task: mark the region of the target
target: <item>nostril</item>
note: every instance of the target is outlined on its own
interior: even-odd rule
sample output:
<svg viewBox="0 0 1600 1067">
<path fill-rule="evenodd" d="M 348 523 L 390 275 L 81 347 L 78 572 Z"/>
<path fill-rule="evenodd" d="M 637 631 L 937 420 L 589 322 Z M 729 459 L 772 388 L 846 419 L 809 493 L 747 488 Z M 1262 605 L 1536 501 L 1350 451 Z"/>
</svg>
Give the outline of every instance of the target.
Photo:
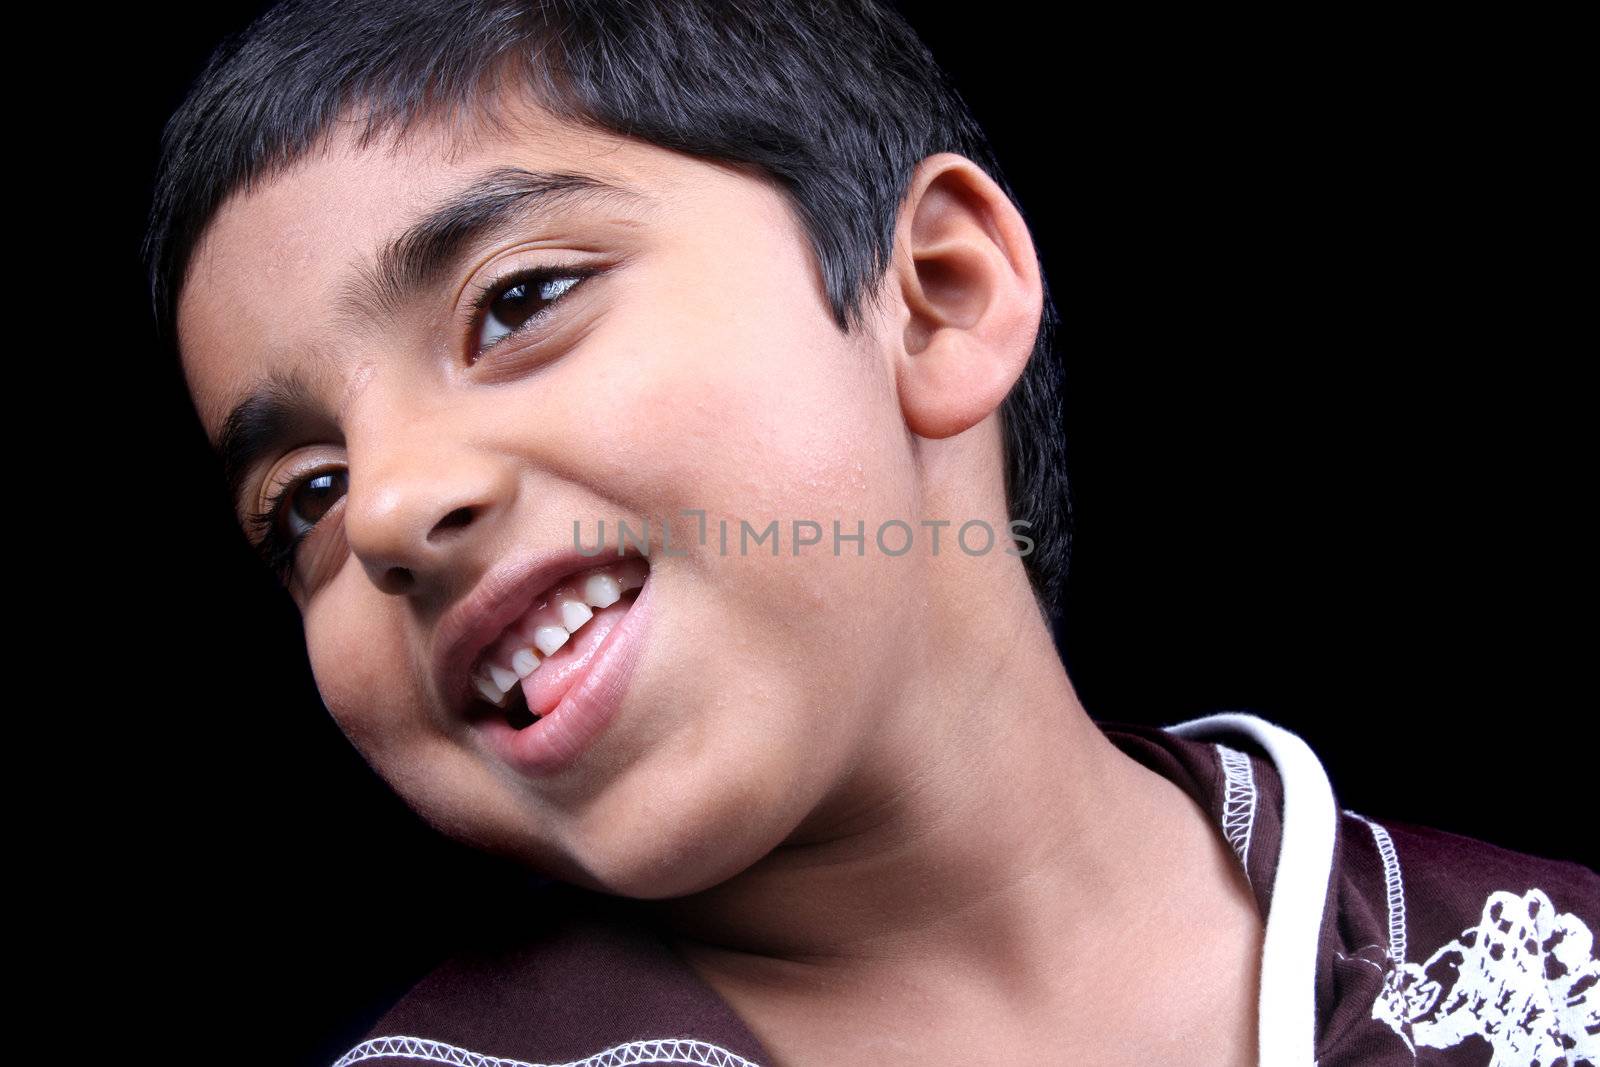
<svg viewBox="0 0 1600 1067">
<path fill-rule="evenodd" d="M 383 591 L 392 594 L 404 594 L 409 592 L 415 583 L 415 576 L 411 570 L 405 567 L 395 566 L 384 570 L 380 586 Z"/>
<path fill-rule="evenodd" d="M 474 518 L 474 512 L 471 507 L 463 506 L 453 510 L 440 519 L 430 533 L 430 540 L 437 535 L 470 525 Z"/>
</svg>

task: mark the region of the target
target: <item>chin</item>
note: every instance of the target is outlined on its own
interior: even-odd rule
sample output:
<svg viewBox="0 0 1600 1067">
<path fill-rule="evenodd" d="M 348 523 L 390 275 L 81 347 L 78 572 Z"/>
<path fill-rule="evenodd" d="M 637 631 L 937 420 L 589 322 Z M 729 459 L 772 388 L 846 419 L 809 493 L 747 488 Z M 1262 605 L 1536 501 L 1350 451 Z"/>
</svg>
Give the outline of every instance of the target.
<svg viewBox="0 0 1600 1067">
<path fill-rule="evenodd" d="M 608 825 L 598 810 L 586 826 L 574 829 L 575 839 L 569 842 L 570 876 L 553 875 L 601 892 L 641 900 L 665 899 L 693 894 L 727 881 L 767 855 L 791 833 L 800 816 L 789 817 L 783 804 L 754 805 L 743 794 L 727 793 L 711 798 L 673 804 L 669 798 L 659 797 L 631 807 L 634 817 L 612 819 Z"/>
</svg>

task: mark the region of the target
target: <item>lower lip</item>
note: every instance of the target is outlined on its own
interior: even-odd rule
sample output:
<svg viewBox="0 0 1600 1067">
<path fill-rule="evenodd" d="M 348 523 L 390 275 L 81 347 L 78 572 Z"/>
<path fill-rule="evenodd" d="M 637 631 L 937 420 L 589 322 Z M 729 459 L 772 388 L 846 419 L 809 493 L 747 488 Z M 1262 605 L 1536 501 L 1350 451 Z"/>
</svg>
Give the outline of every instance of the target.
<svg viewBox="0 0 1600 1067">
<path fill-rule="evenodd" d="M 491 746 L 505 762 L 528 777 L 552 776 L 572 766 L 588 751 L 618 714 L 630 678 L 643 647 L 652 581 L 647 578 L 627 613 L 606 636 L 588 668 L 550 713 L 519 730 L 500 717 L 482 719 L 478 727 L 486 732 Z"/>
</svg>

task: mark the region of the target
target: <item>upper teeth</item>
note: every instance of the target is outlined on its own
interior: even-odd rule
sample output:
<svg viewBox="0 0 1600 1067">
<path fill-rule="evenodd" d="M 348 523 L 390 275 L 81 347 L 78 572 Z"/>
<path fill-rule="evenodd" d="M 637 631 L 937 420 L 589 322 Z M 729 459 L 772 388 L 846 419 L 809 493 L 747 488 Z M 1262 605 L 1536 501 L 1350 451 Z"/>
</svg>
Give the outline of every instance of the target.
<svg viewBox="0 0 1600 1067">
<path fill-rule="evenodd" d="M 509 626 L 500 639 L 488 648 L 472 673 L 473 684 L 486 701 L 503 708 L 509 701 L 510 690 L 541 666 L 543 656 L 552 655 L 567 643 L 571 636 L 594 617 L 594 610 L 613 606 L 626 591 L 642 587 L 648 567 L 643 560 L 631 559 L 598 568 L 568 579 L 547 593 L 533 609 Z"/>
<path fill-rule="evenodd" d="M 533 643 L 543 653 L 547 656 L 554 654 L 569 639 L 571 631 L 561 625 L 550 624 L 535 627 L 533 634 Z"/>
</svg>

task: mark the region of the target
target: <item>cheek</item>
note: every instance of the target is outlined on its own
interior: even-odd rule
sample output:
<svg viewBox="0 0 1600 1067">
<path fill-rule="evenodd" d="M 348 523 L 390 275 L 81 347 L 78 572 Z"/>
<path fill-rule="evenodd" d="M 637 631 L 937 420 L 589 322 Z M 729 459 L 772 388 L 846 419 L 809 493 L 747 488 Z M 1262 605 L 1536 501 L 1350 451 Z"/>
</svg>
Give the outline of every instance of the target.
<svg viewBox="0 0 1600 1067">
<path fill-rule="evenodd" d="M 885 557 L 873 542 L 876 529 L 889 518 L 918 523 L 917 474 L 891 385 L 872 366 L 870 347 L 841 333 L 812 297 L 781 272 L 749 270 L 749 282 L 728 274 L 721 299 L 710 300 L 697 288 L 682 289 L 640 311 L 662 343 L 635 351 L 624 392 L 627 424 L 636 428 L 637 468 L 652 475 L 639 506 L 653 516 L 693 509 L 706 511 L 708 543 L 687 558 L 662 562 L 666 594 L 656 606 L 659 633 L 670 643 L 670 667 L 649 671 L 642 780 L 651 784 L 627 795 L 650 797 L 647 808 L 601 803 L 589 828 L 601 840 L 624 824 L 654 833 L 668 864 L 703 877 L 711 863 L 747 861 L 790 832 L 872 734 L 899 672 L 913 662 L 921 564 L 916 553 Z M 760 531 L 777 521 L 780 552 L 752 542 L 741 552 L 740 520 Z M 794 520 L 815 521 L 823 540 L 794 554 Z M 833 520 L 848 534 L 865 528 L 864 555 L 849 542 L 833 552 Z M 720 546 L 719 518 L 728 522 L 728 550 Z"/>
<path fill-rule="evenodd" d="M 404 741 L 404 733 L 420 720 L 412 707 L 417 697 L 401 619 L 384 597 L 372 589 L 358 563 L 352 557 L 305 609 L 304 624 L 308 655 L 318 690 L 339 726 L 370 762 L 381 756 L 382 749 Z"/>
<path fill-rule="evenodd" d="M 650 303 L 639 311 L 660 343 L 638 355 L 630 421 L 641 428 L 648 454 L 638 457 L 658 472 L 658 485 L 687 488 L 681 505 L 755 523 L 830 515 L 851 519 L 906 507 L 911 470 L 892 386 L 875 367 L 867 344 L 838 330 L 820 296 L 810 290 L 804 261 L 796 259 L 792 244 L 745 242 L 748 260 L 730 261 L 691 253 L 651 290 Z"/>
<path fill-rule="evenodd" d="M 695 620 L 697 635 L 716 643 L 719 672 L 743 663 L 750 677 L 726 679 L 718 695 L 748 708 L 766 703 L 783 687 L 739 692 L 739 682 L 784 677 L 789 693 L 806 693 L 836 707 L 840 691 L 861 689 L 877 666 L 866 634 L 891 632 L 920 571 L 913 557 L 887 558 L 877 551 L 873 535 L 886 520 L 918 521 L 915 469 L 890 387 L 874 374 L 866 346 L 838 331 L 823 309 L 786 293 L 745 289 L 731 306 L 752 310 L 729 312 L 718 302 L 690 303 L 686 293 L 674 306 L 678 321 L 662 334 L 675 340 L 644 362 L 639 376 L 638 421 L 648 427 L 648 453 L 639 460 L 655 476 L 651 514 L 672 517 L 674 542 L 690 541 L 698 531 L 696 519 L 674 519 L 684 510 L 705 512 L 706 544 L 676 567 L 697 582 L 684 613 Z M 844 537 L 865 532 L 865 555 L 844 539 L 834 554 L 835 521 Z M 820 541 L 794 550 L 799 536 Z"/>
<path fill-rule="evenodd" d="M 506 827 L 517 827 L 528 818 L 505 792 L 484 776 L 474 756 L 449 735 L 438 730 L 415 664 L 423 662 L 410 651 L 403 614 L 397 610 L 397 601 L 372 590 L 363 571 L 352 562 L 309 604 L 304 617 L 308 654 L 320 694 L 341 730 L 368 764 L 415 811 L 442 833 L 481 848 L 499 848 Z M 551 863 L 540 841 L 527 854 Z"/>
</svg>

